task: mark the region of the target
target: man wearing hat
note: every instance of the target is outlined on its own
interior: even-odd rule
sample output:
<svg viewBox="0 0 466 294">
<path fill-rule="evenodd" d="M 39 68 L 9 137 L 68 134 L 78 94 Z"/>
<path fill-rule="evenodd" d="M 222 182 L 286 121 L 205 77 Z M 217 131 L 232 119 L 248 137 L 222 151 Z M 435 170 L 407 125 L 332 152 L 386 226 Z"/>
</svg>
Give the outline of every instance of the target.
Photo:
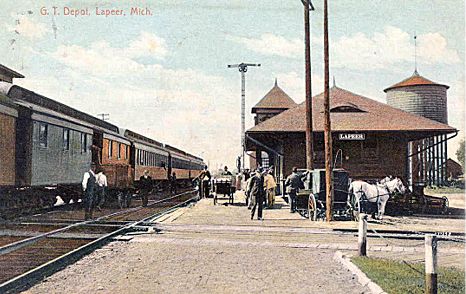
<svg viewBox="0 0 466 294">
<path fill-rule="evenodd" d="M 263 207 L 264 191 L 264 181 L 262 173 L 262 169 L 259 167 L 256 171 L 252 176 L 248 185 L 248 189 L 247 189 L 251 198 L 252 199 L 250 200 L 255 199 L 253 206 L 251 210 L 251 221 L 254 217 L 256 208 L 257 207 L 258 212 L 257 217 L 258 215 L 258 220 L 262 220 L 263 219 L 262 214 Z"/>
<path fill-rule="evenodd" d="M 87 220 L 92 219 L 93 215 L 93 208 L 95 200 L 96 180 L 95 171 L 96 167 L 95 164 L 92 164 L 89 170 L 85 174 L 84 172 L 82 183 L 83 194 L 83 198 L 85 210 L 85 220 Z"/>
<path fill-rule="evenodd" d="M 304 184 L 302 181 L 301 177 L 298 173 L 297 167 L 293 167 L 292 172 L 292 174 L 288 176 L 285 182 L 285 186 L 287 187 L 287 192 L 289 196 L 290 212 L 292 213 L 296 212 L 296 196 L 299 191 L 299 189 L 304 189 Z"/>
</svg>

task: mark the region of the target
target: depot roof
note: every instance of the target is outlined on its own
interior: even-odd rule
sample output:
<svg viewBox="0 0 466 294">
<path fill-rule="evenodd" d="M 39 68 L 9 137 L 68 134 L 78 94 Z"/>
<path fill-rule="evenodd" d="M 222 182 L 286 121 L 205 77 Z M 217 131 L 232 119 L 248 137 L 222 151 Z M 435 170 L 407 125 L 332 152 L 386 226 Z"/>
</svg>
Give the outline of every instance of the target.
<svg viewBox="0 0 466 294">
<path fill-rule="evenodd" d="M 388 105 L 335 86 L 330 89 L 331 129 L 336 132 L 353 131 L 433 131 L 445 133 L 455 132 L 456 129 L 447 125 L 413 114 L 406 112 Z M 272 132 L 305 132 L 306 125 L 305 120 L 306 115 L 305 102 L 300 104 L 260 123 L 247 131 L 249 133 Z M 313 131 L 318 132 L 323 132 L 324 128 L 324 95 L 322 93 L 313 97 Z"/>
</svg>

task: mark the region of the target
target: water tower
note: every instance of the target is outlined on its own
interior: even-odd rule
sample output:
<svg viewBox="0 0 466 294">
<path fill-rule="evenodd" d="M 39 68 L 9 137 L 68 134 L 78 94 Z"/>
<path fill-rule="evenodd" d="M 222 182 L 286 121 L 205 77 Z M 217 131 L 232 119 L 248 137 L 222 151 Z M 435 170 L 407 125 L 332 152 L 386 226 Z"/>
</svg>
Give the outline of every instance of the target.
<svg viewBox="0 0 466 294">
<path fill-rule="evenodd" d="M 448 123 L 447 110 L 447 90 L 449 86 L 433 82 L 422 76 L 415 70 L 414 74 L 410 77 L 385 89 L 387 101 L 388 105 L 446 124 Z M 446 135 L 434 135 L 428 138 L 410 143 L 409 149 L 410 154 L 418 153 L 411 157 L 410 164 L 411 184 L 422 184 L 440 186 L 445 185 L 447 178 L 446 168 L 447 156 L 447 150 Z"/>
</svg>

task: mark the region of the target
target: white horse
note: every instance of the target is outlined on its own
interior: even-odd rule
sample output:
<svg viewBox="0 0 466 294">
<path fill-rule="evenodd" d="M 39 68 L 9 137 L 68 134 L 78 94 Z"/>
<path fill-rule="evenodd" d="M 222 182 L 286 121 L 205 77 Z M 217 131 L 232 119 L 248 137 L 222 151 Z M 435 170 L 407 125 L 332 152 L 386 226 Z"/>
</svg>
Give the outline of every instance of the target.
<svg viewBox="0 0 466 294">
<path fill-rule="evenodd" d="M 402 194 L 406 193 L 406 189 L 401 180 L 402 179 L 397 178 L 391 179 L 387 177 L 377 184 L 373 185 L 363 181 L 355 181 L 350 184 L 349 192 L 349 196 L 354 195 L 353 204 L 357 204 L 360 210 L 361 200 L 366 200 L 371 203 L 377 203 L 377 214 L 376 219 L 382 219 L 385 211 L 385 207 L 390 197 L 390 195 L 397 191 Z"/>
</svg>

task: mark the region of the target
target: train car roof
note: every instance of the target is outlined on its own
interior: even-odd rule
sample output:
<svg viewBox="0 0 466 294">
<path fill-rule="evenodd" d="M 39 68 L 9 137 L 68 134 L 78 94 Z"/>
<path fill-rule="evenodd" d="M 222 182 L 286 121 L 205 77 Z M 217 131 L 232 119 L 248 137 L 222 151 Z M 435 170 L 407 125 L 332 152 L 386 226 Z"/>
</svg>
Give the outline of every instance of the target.
<svg viewBox="0 0 466 294">
<path fill-rule="evenodd" d="M 126 129 L 121 129 L 122 133 L 126 138 L 136 140 L 140 142 L 148 143 L 148 144 L 156 146 L 162 148 L 164 148 L 164 144 L 153 139 L 149 138 L 145 136 L 130 130 Z"/>
<path fill-rule="evenodd" d="M 118 127 L 108 122 L 106 122 L 93 116 L 68 106 L 64 104 L 29 90 L 19 86 L 9 84 L 11 85 L 6 95 L 14 99 L 27 102 L 66 115 L 86 122 L 105 130 L 109 130 L 115 133 L 119 133 Z"/>
<path fill-rule="evenodd" d="M 1 113 L 15 117 L 19 116 L 18 115 L 17 108 L 19 107 L 12 102 L 10 98 L 9 98 L 5 95 L 0 93 L 0 113 Z"/>
<path fill-rule="evenodd" d="M 180 154 L 185 155 L 186 155 L 186 152 L 179 149 L 170 145 L 166 144 L 165 145 L 165 146 L 168 150 L 173 151 Z"/>
</svg>

